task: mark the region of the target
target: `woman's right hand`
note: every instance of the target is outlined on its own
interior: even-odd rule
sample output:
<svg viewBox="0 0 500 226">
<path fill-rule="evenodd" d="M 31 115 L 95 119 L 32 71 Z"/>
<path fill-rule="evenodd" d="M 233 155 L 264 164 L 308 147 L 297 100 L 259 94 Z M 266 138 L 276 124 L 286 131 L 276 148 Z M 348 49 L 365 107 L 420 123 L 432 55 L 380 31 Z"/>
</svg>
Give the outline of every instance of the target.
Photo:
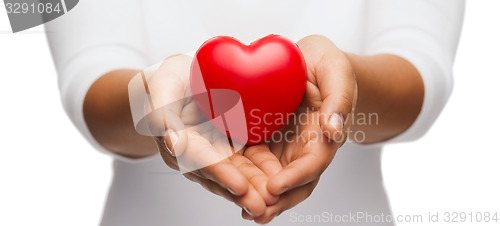
<svg viewBox="0 0 500 226">
<path fill-rule="evenodd" d="M 165 162 L 170 168 L 181 171 L 186 178 L 199 184 L 209 191 L 225 198 L 243 208 L 253 217 L 258 217 L 264 213 L 267 205 L 273 205 L 278 199 L 267 191 L 268 176 L 237 150 L 235 152 L 227 141 L 227 137 L 212 126 L 206 119 L 198 108 L 192 96 L 189 80 L 192 58 L 185 55 L 176 55 L 166 59 L 157 70 L 149 76 L 145 75 L 152 105 L 156 110 L 154 115 L 147 120 L 152 134 L 157 134 L 160 130 L 162 135 L 153 137 Z M 276 163 L 275 167 L 282 167 Z"/>
</svg>

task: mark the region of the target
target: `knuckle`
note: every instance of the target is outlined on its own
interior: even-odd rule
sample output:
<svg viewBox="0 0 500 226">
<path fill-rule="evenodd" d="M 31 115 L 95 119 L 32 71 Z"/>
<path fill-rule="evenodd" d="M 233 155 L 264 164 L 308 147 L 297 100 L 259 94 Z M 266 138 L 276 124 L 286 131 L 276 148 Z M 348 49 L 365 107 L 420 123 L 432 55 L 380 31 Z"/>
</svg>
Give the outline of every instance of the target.
<svg viewBox="0 0 500 226">
<path fill-rule="evenodd" d="M 248 181 L 252 182 L 250 183 L 255 183 L 261 181 L 265 181 L 267 179 L 265 175 L 261 174 L 253 174 L 255 175 L 251 175 L 248 179 Z"/>
<path fill-rule="evenodd" d="M 248 147 L 244 150 L 243 155 L 244 156 L 248 158 L 251 158 L 256 152 L 257 151 L 255 147 L 251 146 L 252 147 Z"/>
<path fill-rule="evenodd" d="M 237 166 L 239 167 L 237 168 L 244 169 L 250 169 L 256 166 L 252 163 L 250 162 L 243 162 Z"/>
<path fill-rule="evenodd" d="M 263 146 L 260 145 L 256 146 L 249 147 L 245 150 L 244 155 L 245 157 L 252 158 L 259 154 L 265 151 L 265 148 Z"/>
</svg>

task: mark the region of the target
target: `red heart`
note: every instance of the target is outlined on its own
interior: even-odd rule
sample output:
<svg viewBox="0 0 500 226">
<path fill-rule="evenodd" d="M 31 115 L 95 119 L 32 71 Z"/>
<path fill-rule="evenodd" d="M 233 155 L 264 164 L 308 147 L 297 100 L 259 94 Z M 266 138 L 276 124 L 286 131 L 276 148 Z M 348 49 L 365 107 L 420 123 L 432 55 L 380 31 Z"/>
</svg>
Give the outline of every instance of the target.
<svg viewBox="0 0 500 226">
<path fill-rule="evenodd" d="M 243 44 L 235 38 L 223 36 L 215 37 L 205 42 L 199 49 L 196 54 L 191 67 L 191 87 L 196 103 L 207 119 L 213 119 L 222 116 L 221 124 L 212 122 L 218 130 L 224 133 L 234 141 L 249 145 L 260 143 L 270 138 L 273 133 L 283 127 L 301 103 L 306 87 L 306 65 L 302 53 L 296 44 L 280 35 L 269 35 L 248 45 Z M 243 111 L 234 110 L 232 114 L 225 114 L 239 103 L 243 105 Z M 203 93 L 206 95 L 195 95 Z"/>
</svg>

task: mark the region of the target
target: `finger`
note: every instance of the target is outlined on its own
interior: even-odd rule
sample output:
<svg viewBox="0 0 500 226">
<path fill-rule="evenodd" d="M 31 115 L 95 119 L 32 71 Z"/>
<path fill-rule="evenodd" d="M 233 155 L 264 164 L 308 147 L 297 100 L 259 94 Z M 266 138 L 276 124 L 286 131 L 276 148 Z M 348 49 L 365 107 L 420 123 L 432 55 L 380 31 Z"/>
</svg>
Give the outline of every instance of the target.
<svg viewBox="0 0 500 226">
<path fill-rule="evenodd" d="M 243 219 L 248 220 L 253 220 L 253 218 L 246 210 L 242 208 L 241 213 Z"/>
<path fill-rule="evenodd" d="M 182 55 L 178 55 L 165 60 L 158 69 L 150 76 L 144 73 L 146 90 L 150 95 L 150 105 L 154 110 L 149 119 L 150 125 L 153 135 L 158 135 L 160 134 L 164 136 L 165 144 L 170 154 L 178 156 L 182 154 L 187 145 L 187 136 L 181 116 L 183 108 L 186 103 L 190 98 L 185 96 L 189 89 L 189 83 L 188 83 L 190 63 L 191 61 L 190 57 Z"/>
<path fill-rule="evenodd" d="M 253 177 L 251 172 L 247 175 L 243 174 L 237 166 L 232 157 L 236 156 L 240 158 L 239 162 L 243 161 L 245 158 L 238 153 L 229 158 L 225 154 L 221 155 L 214 147 L 210 145 L 209 141 L 193 132 L 189 131 L 189 143 L 187 148 L 183 155 L 178 158 L 177 157 L 180 167 L 184 167 L 200 166 L 213 163 L 190 173 L 195 174 L 207 180 L 211 181 L 229 192 L 233 195 L 233 201 L 240 206 L 245 208 L 248 212 L 254 216 L 260 216 L 265 210 L 266 203 L 260 194 L 252 184 L 246 179 Z M 251 180 L 257 185 L 257 177 Z M 220 148 L 220 144 L 214 146 Z M 204 183 L 211 184 L 207 182 Z"/>
<path fill-rule="evenodd" d="M 205 189 L 209 191 L 214 194 L 218 195 L 224 198 L 229 201 L 234 202 L 235 200 L 234 198 L 235 196 L 231 194 L 228 190 L 222 187 L 218 184 L 208 179 L 200 177 L 192 173 L 187 173 L 182 175 L 191 181 L 199 184 Z"/>
<path fill-rule="evenodd" d="M 273 176 L 282 170 L 282 166 L 278 159 L 271 151 L 269 147 L 265 144 L 258 144 L 260 145 L 255 145 L 247 148 L 244 153 L 244 156 L 249 160 L 269 177 Z"/>
<path fill-rule="evenodd" d="M 260 216 L 252 219 L 257 223 L 262 224 L 266 224 L 268 223 L 285 211 L 292 208 L 300 203 L 306 199 L 311 195 L 319 180 L 317 179 L 307 184 L 289 191 L 283 194 L 280 198 L 276 204 L 267 207 L 265 212 Z"/>
<path fill-rule="evenodd" d="M 243 195 L 248 191 L 249 183 L 245 176 L 236 168 L 231 161 L 229 161 L 226 154 L 219 154 L 210 142 L 201 136 L 190 133 L 189 138 L 189 143 L 187 148 L 183 155 L 177 160 L 180 167 L 189 171 L 196 170 L 204 177 L 213 181 L 226 188 L 232 193 L 236 195 Z"/>
<path fill-rule="evenodd" d="M 313 138 L 303 146 L 303 151 L 296 159 L 291 162 L 278 173 L 269 179 L 267 188 L 272 195 L 280 195 L 287 191 L 308 183 L 318 178 L 328 166 L 331 161 L 332 161 L 337 149 L 332 147 L 329 143 L 319 141 Z"/>
<path fill-rule="evenodd" d="M 266 206 L 264 202 L 254 187 L 250 187 L 248 192 L 242 196 L 236 196 L 232 194 L 218 184 L 208 179 L 199 177 L 191 173 L 188 173 L 183 175 L 188 179 L 199 184 L 204 188 L 212 193 L 220 196 L 224 198 L 229 201 L 233 202 L 237 205 L 241 207 L 247 214 L 253 218 L 253 216 L 261 216 L 265 211 Z"/>
<path fill-rule="evenodd" d="M 236 203 L 241 207 L 250 215 L 253 217 L 258 217 L 262 215 L 266 210 L 266 204 L 264 200 L 262 198 L 259 193 L 253 186 L 254 185 L 250 185 L 248 192 L 241 196 L 235 196 L 234 198 Z"/>
<path fill-rule="evenodd" d="M 238 153 L 231 156 L 231 160 L 235 165 L 238 169 L 248 180 L 256 189 L 267 205 L 271 205 L 275 203 L 278 199 L 278 197 L 270 194 L 267 189 L 268 176 L 263 172 L 253 163 L 248 159 L 244 157 Z"/>
<path fill-rule="evenodd" d="M 224 151 L 222 150 L 230 148 L 227 139 L 224 135 L 220 134 L 219 139 L 216 139 L 214 146 L 218 151 L 224 153 L 222 154 L 227 154 L 229 161 L 246 177 L 248 181 L 259 193 L 267 205 L 273 204 L 277 201 L 278 197 L 271 195 L 267 190 L 267 186 L 268 176 L 263 172 L 248 159 L 239 153 L 235 153 Z"/>
<path fill-rule="evenodd" d="M 305 38 L 298 43 L 305 56 L 307 66 L 313 69 L 308 69 L 308 73 L 312 73 L 316 84 L 318 87 L 321 95 L 322 103 L 320 107 L 320 123 L 323 129 L 323 133 L 328 137 L 338 142 L 343 141 L 345 137 L 342 133 L 346 120 L 353 107 L 353 101 L 355 93 L 355 76 L 351 66 L 348 60 L 342 52 L 326 37 L 316 35 Z"/>
<path fill-rule="evenodd" d="M 230 141 L 227 136 L 216 129 L 212 124 L 208 123 L 212 127 L 207 132 L 214 147 L 220 155 L 221 155 L 228 158 L 232 155 L 233 155 L 235 151 L 231 145 Z"/>
<path fill-rule="evenodd" d="M 188 136 L 187 132 L 185 131 L 184 126 L 180 117 L 170 111 L 160 108 L 150 113 L 146 118 L 147 125 L 151 136 L 158 137 L 160 142 L 159 145 L 163 147 L 162 151 L 164 151 L 173 157 L 179 156 L 183 153 L 187 146 Z"/>
<path fill-rule="evenodd" d="M 169 154 L 175 156 L 179 156 L 183 154 L 187 147 L 187 143 L 189 139 L 188 134 L 185 129 L 182 120 L 178 114 L 171 111 L 164 107 L 161 112 L 162 112 L 164 123 L 164 128 L 166 132 L 164 134 L 164 138 L 165 144 L 168 148 Z"/>
<path fill-rule="evenodd" d="M 233 194 L 239 196 L 243 195 L 248 192 L 249 182 L 241 172 L 231 163 L 227 161 L 223 161 L 203 168 L 198 171 L 200 175 L 215 182 L 226 189 Z"/>
<path fill-rule="evenodd" d="M 322 103 L 320 109 L 320 115 L 319 120 L 323 130 L 323 134 L 336 142 L 342 143 L 346 137 L 343 132 L 346 121 L 353 109 L 354 98 L 356 85 L 353 73 L 347 66 L 340 63 L 335 64 L 327 59 L 324 59 L 326 62 L 321 64 L 321 68 L 317 69 L 318 83 L 322 98 Z"/>
<path fill-rule="evenodd" d="M 276 158 L 280 159 L 283 153 L 283 152 L 286 142 L 271 142 L 269 145 L 270 150 L 272 153 L 272 154 L 276 156 Z M 286 133 L 287 129 L 286 127 L 279 131 L 285 133 Z M 289 139 L 289 137 L 286 138 Z M 286 132 L 283 132 L 284 131 Z"/>
</svg>

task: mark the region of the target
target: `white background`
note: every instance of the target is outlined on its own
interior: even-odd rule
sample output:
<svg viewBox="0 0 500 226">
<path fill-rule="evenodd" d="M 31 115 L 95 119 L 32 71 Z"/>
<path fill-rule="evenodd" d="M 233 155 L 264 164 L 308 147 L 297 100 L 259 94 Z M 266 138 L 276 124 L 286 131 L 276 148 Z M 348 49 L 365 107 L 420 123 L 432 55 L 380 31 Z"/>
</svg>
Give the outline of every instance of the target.
<svg viewBox="0 0 500 226">
<path fill-rule="evenodd" d="M 98 225 L 111 175 L 111 159 L 93 150 L 73 126 L 63 111 L 60 102 L 55 71 L 43 31 L 41 26 L 20 33 L 12 34 L 4 7 L 0 7 L 0 184 L 0 225 Z M 498 144 L 500 137 L 500 100 L 500 0 L 475 0 L 468 1 L 464 27 L 455 65 L 455 88 L 448 105 L 430 132 L 418 142 L 394 145 L 386 148 L 383 155 L 383 174 L 395 216 L 422 215 L 425 222 L 429 213 L 441 213 L 439 220 L 443 222 L 446 211 L 480 212 L 498 212 L 500 219 L 500 148 Z M 500 225 L 500 223 L 439 223 L 434 225 Z M 430 223 L 415 223 L 398 223 L 398 225 L 429 225 Z"/>
</svg>

